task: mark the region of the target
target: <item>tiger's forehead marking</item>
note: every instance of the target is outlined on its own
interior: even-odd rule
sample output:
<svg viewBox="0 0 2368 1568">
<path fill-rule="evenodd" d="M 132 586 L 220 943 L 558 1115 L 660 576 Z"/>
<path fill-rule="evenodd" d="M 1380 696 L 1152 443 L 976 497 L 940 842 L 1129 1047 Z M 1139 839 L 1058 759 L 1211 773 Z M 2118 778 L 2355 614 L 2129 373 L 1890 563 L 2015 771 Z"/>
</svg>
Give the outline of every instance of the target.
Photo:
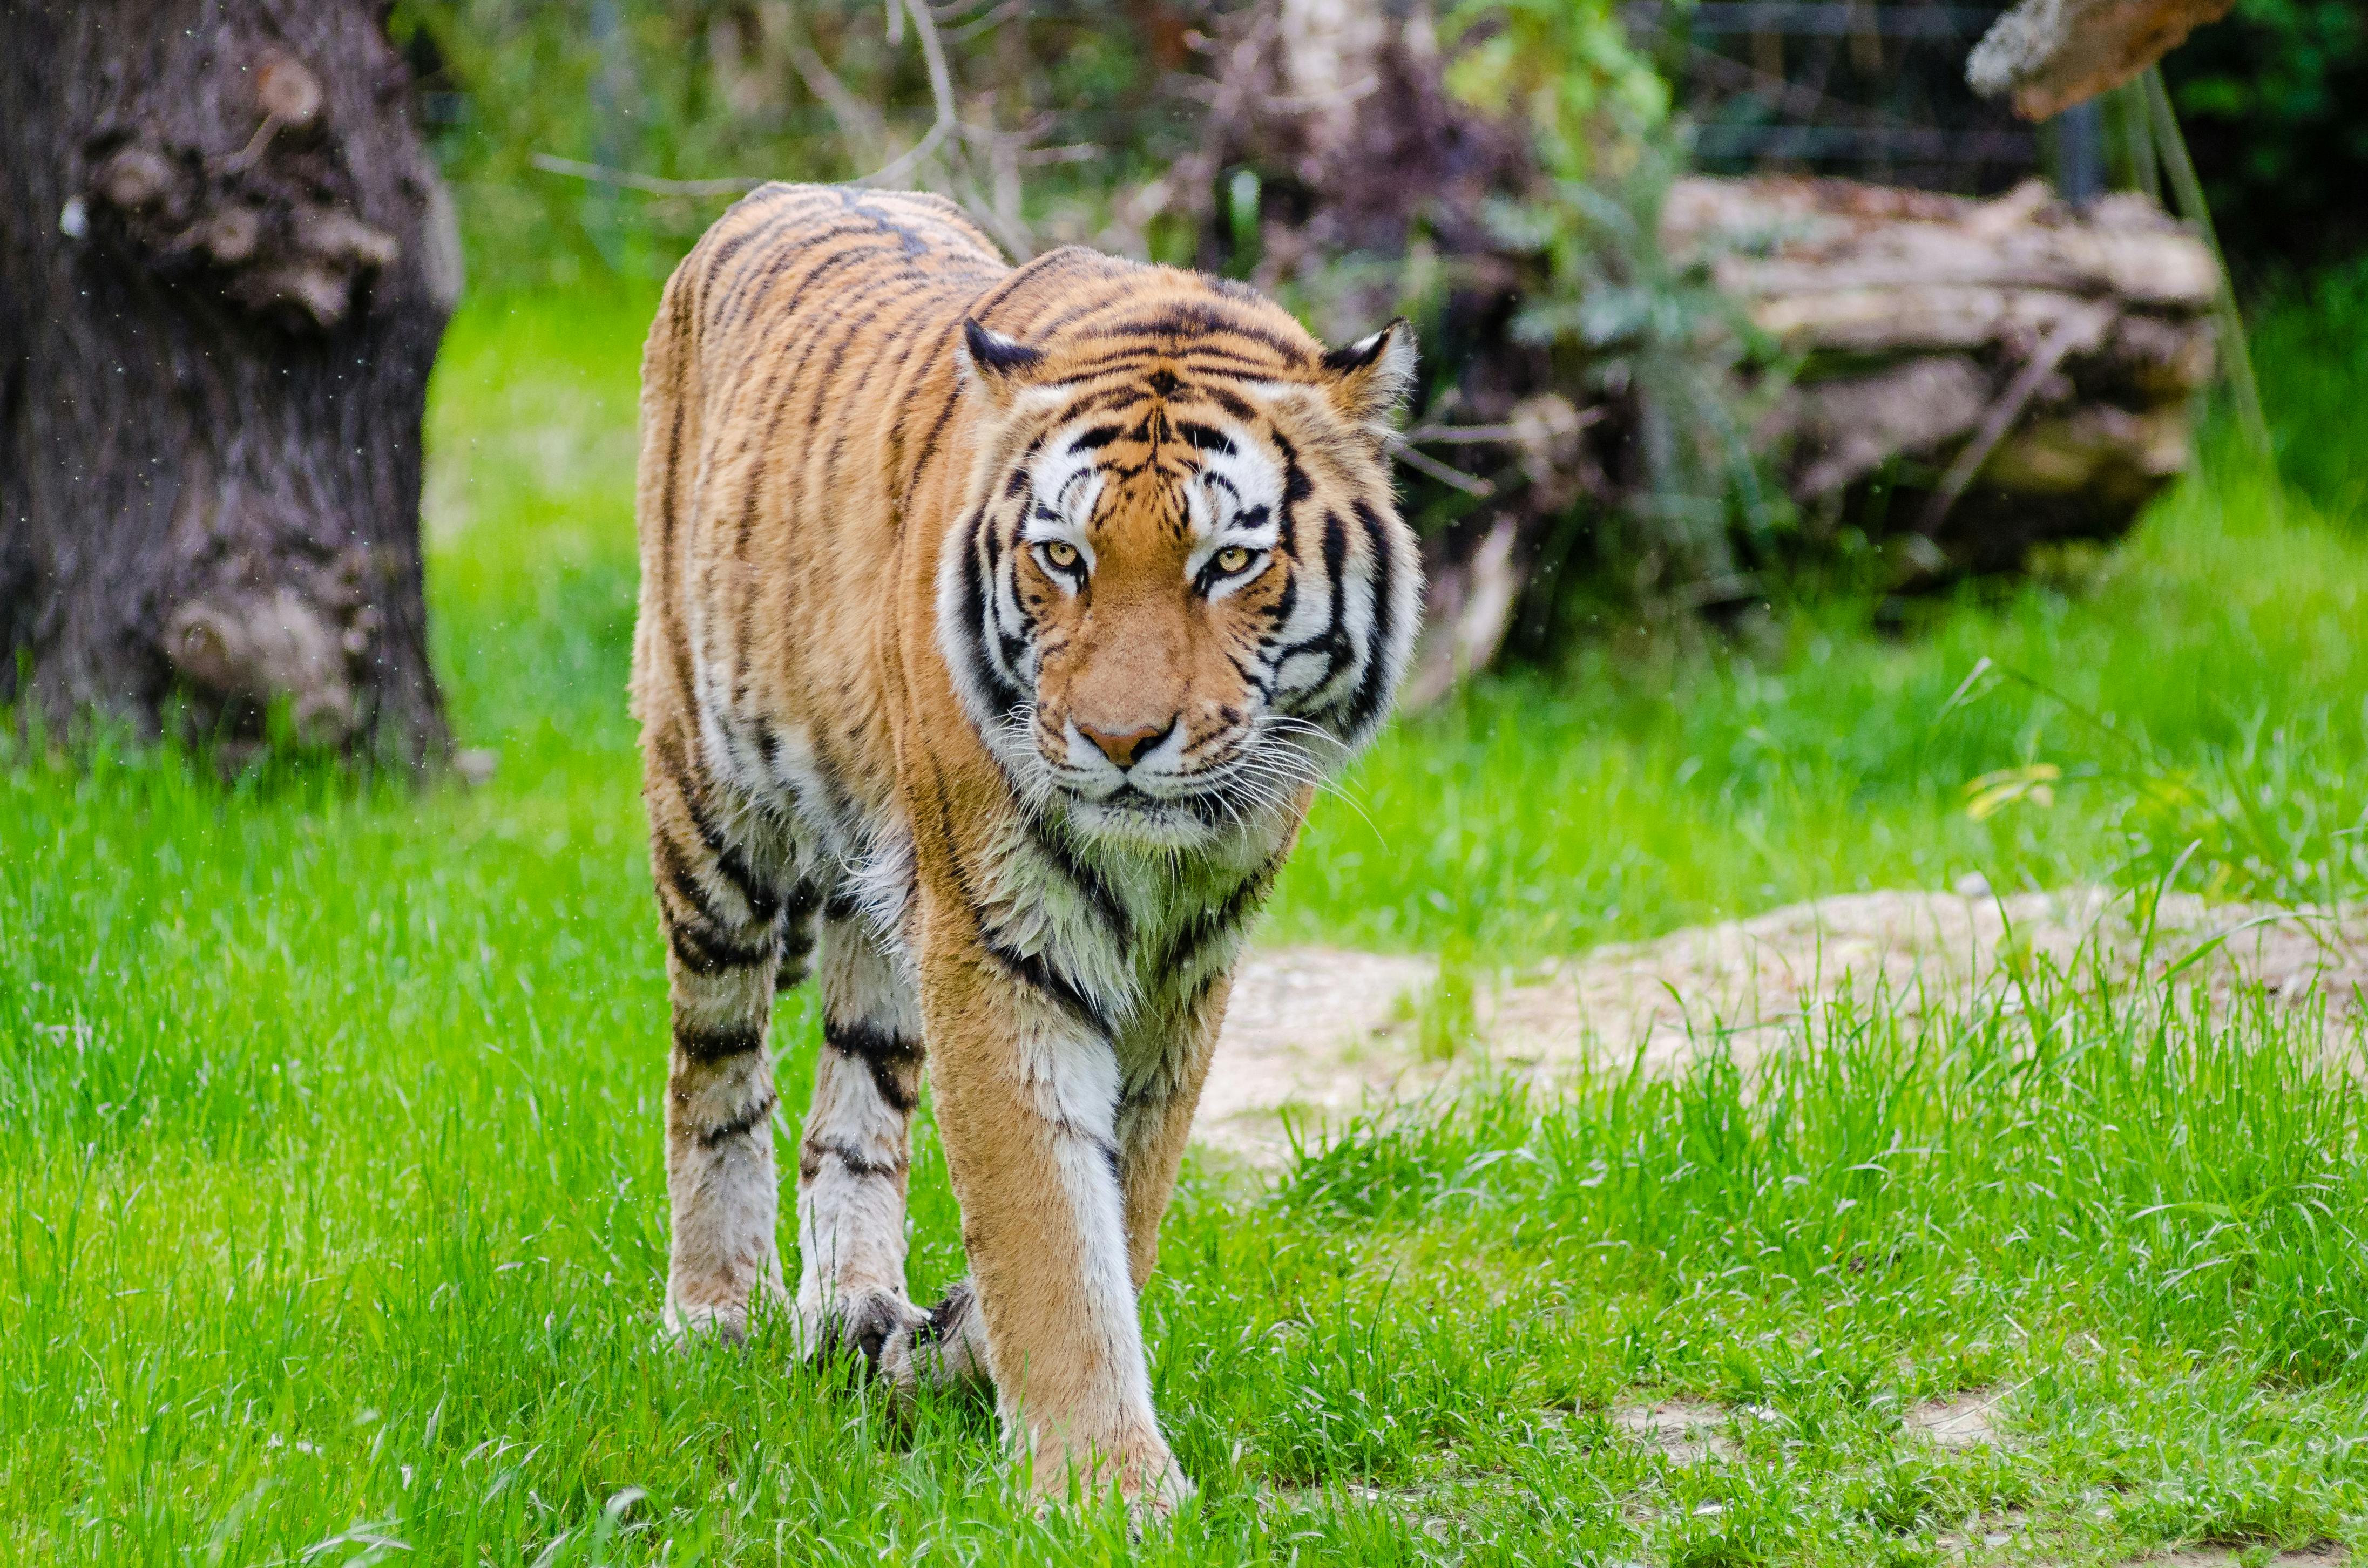
<svg viewBox="0 0 2368 1568">
<path fill-rule="evenodd" d="M 1169 376 L 1165 395 L 1140 397 L 1125 407 L 1075 408 L 1033 447 L 1035 493 L 1051 503 L 1038 515 L 1045 522 L 1068 521 L 1092 537 L 1108 540 L 1127 528 L 1149 525 L 1181 545 L 1211 537 L 1232 517 L 1283 501 L 1283 470 L 1258 436 L 1248 406 L 1194 395 L 1198 389 Z"/>
</svg>

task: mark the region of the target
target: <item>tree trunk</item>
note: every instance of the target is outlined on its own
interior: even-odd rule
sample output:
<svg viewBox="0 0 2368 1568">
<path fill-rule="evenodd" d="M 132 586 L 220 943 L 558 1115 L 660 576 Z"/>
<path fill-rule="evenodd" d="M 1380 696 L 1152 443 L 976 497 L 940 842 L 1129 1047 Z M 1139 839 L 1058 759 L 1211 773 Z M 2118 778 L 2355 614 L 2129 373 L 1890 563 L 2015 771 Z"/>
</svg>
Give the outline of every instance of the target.
<svg viewBox="0 0 2368 1568">
<path fill-rule="evenodd" d="M 218 740 L 234 758 L 265 735 L 268 714 L 283 710 L 302 743 L 412 765 L 441 756 L 448 742 L 427 651 L 418 536 L 421 424 L 427 372 L 461 279 L 450 208 L 408 118 L 407 74 L 368 0 L 0 0 L 0 701 L 17 699 L 61 733 L 97 711 L 142 733 Z"/>
</svg>

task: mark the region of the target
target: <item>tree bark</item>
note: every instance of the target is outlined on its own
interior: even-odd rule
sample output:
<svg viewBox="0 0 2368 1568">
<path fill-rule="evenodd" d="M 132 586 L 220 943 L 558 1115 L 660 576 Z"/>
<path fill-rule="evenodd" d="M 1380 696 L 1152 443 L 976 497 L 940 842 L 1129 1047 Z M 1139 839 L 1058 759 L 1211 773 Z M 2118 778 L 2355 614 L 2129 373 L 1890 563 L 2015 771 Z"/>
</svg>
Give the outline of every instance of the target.
<svg viewBox="0 0 2368 1568">
<path fill-rule="evenodd" d="M 65 733 L 96 711 L 151 736 L 168 732 L 250 750 L 282 709 L 302 743 L 410 765 L 441 756 L 448 741 L 427 655 L 418 538 L 421 424 L 428 369 L 461 279 L 450 208 L 408 118 L 407 74 L 368 0 L 0 0 L 0 692 Z"/>
</svg>

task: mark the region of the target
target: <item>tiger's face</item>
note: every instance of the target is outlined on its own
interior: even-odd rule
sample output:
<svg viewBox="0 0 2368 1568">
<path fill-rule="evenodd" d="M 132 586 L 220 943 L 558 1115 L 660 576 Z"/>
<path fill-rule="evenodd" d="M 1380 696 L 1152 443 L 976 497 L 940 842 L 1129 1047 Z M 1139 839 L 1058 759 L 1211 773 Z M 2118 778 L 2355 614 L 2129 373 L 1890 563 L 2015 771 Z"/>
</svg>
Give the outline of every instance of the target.
<svg viewBox="0 0 2368 1568">
<path fill-rule="evenodd" d="M 1416 629 L 1420 572 L 1414 540 L 1396 514 L 1383 436 L 1413 356 L 1403 324 L 1329 356 L 1308 338 L 1302 361 L 1258 377 L 1170 341 L 1112 366 L 1106 339 L 1086 374 L 1067 357 L 970 325 L 965 348 L 970 376 L 999 416 L 940 579 L 939 630 L 969 713 L 1025 801 L 1059 812 L 1085 835 L 1188 847 L 1292 805 L 1372 736 L 1384 716 Z"/>
</svg>

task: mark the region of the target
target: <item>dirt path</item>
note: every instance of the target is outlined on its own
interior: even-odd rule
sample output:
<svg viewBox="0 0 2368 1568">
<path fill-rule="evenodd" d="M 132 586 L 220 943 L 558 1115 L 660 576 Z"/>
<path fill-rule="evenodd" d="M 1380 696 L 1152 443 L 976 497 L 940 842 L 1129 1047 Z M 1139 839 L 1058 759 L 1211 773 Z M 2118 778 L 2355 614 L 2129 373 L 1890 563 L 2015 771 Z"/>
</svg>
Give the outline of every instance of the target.
<svg viewBox="0 0 2368 1568">
<path fill-rule="evenodd" d="M 1414 1020 L 1438 973 L 1432 959 L 1293 948 L 1253 954 L 1240 977 L 1198 1123 L 1204 1142 L 1265 1161 L 1285 1146 L 1279 1113 L 1289 1107 L 1318 1120 L 1389 1098 L 1418 1097 L 1477 1062 L 1547 1075 L 1592 1060 L 1623 1059 L 1641 1046 L 1650 1065 L 1666 1071 L 1724 1028 L 1744 1053 L 1845 989 L 1863 999 L 1880 989 L 1896 1013 L 1961 1004 L 2011 983 L 2015 960 L 2074 969 L 2101 961 L 2111 973 L 2161 972 L 2216 937 L 2226 939 L 2190 969 L 2220 988 L 2258 982 L 2289 1006 L 2325 996 L 2330 1029 L 2349 1031 L 2368 990 L 2368 912 L 2347 910 L 2342 919 L 2176 895 L 2165 899 L 2151 934 L 2135 928 L 2129 901 L 2092 888 L 1995 896 L 1974 889 L 1962 892 L 1887 892 L 1850 895 L 1786 907 L 1748 920 L 1685 929 L 1650 942 L 1607 946 L 1566 960 L 1487 978 L 1476 988 L 1474 1047 L 1445 1062 L 1423 1060 Z"/>
</svg>

